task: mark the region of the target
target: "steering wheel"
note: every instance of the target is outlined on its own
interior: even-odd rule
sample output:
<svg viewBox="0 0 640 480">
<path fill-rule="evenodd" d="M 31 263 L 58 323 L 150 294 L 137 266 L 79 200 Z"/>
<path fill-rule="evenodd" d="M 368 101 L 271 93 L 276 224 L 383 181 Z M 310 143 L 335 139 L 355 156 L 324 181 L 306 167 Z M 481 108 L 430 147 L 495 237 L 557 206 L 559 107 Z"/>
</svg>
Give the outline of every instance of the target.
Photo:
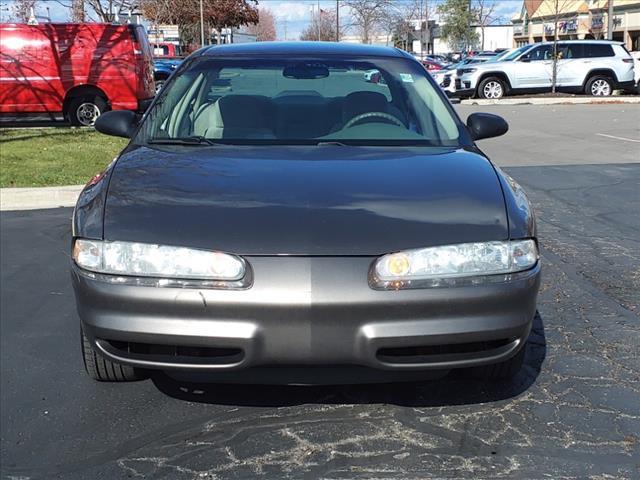
<svg viewBox="0 0 640 480">
<path fill-rule="evenodd" d="M 366 119 L 373 118 L 381 118 L 389 121 L 399 126 L 404 128 L 405 126 L 399 119 L 392 115 L 384 112 L 367 112 L 358 115 L 354 117 L 347 122 L 343 128 L 349 128 L 361 121 Z"/>
</svg>

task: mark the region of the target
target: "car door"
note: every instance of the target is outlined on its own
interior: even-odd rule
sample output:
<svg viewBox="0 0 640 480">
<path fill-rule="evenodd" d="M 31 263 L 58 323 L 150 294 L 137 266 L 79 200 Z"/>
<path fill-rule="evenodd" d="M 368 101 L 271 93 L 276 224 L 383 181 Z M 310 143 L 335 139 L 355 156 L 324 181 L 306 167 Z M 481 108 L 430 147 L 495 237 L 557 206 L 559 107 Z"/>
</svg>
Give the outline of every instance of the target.
<svg viewBox="0 0 640 480">
<path fill-rule="evenodd" d="M 584 43 L 559 43 L 557 53 L 558 57 L 557 64 L 557 86 L 562 87 L 567 87 L 581 85 L 584 78 L 585 59 L 584 56 Z"/>
<path fill-rule="evenodd" d="M 541 45 L 527 52 L 527 53 L 518 59 L 515 71 L 516 86 L 513 88 L 551 88 L 552 66 L 552 55 L 553 45 Z"/>
</svg>

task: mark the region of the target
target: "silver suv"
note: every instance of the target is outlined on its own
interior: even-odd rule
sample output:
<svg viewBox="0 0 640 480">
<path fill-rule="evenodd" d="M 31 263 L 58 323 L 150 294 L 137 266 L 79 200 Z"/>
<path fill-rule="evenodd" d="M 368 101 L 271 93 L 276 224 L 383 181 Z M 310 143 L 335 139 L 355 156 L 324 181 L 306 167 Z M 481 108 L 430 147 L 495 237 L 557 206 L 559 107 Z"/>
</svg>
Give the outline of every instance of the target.
<svg viewBox="0 0 640 480">
<path fill-rule="evenodd" d="M 497 99 L 509 94 L 552 91 L 553 42 L 544 42 L 518 48 L 497 61 L 474 65 L 464 66 L 456 71 L 455 87 L 457 96 L 468 97 L 476 95 L 481 98 Z M 596 96 L 609 96 L 616 88 L 634 92 L 634 65 L 632 57 L 621 42 L 587 40 L 585 41 L 560 41 L 557 46 L 558 57 L 556 86 L 559 91 L 581 92 Z"/>
</svg>

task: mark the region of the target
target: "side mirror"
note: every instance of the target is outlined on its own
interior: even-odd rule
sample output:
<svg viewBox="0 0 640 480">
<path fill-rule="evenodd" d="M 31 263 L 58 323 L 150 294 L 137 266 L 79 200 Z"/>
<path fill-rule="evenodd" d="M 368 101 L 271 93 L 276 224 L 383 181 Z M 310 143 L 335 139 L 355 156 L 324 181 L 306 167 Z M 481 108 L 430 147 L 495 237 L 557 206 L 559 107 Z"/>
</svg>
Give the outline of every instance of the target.
<svg viewBox="0 0 640 480">
<path fill-rule="evenodd" d="M 496 115 L 485 113 L 472 113 L 467 119 L 467 125 L 474 141 L 482 139 L 500 136 L 506 133 L 509 127 L 506 121 L 501 117 Z"/>
<path fill-rule="evenodd" d="M 529 57 L 521 57 L 519 60 L 519 61 L 527 63 L 531 61 L 531 58 Z"/>
<path fill-rule="evenodd" d="M 94 126 L 97 131 L 104 134 L 114 136 L 129 138 L 133 135 L 137 126 L 139 117 L 134 112 L 126 110 L 120 110 L 116 111 L 108 111 L 101 115 L 96 121 Z"/>
</svg>

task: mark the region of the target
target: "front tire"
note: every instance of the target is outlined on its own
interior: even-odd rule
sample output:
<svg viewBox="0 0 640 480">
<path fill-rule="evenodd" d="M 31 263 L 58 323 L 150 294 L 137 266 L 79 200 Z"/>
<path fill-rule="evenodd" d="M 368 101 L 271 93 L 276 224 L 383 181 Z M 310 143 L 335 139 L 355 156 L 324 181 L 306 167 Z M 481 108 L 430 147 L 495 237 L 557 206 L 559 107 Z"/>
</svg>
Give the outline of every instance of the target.
<svg viewBox="0 0 640 480">
<path fill-rule="evenodd" d="M 81 343 L 83 362 L 87 373 L 93 380 L 104 382 L 127 382 L 141 380 L 146 378 L 144 371 L 128 366 L 115 363 L 108 360 L 101 356 L 93 347 L 85 334 L 81 330 Z"/>
<path fill-rule="evenodd" d="M 108 106 L 107 102 L 103 97 L 96 95 L 86 95 L 82 96 L 76 97 L 69 102 L 68 115 L 70 123 L 74 126 L 93 126 L 98 117 L 103 113 L 108 110 Z"/>
<path fill-rule="evenodd" d="M 478 97 L 486 99 L 498 99 L 503 98 L 506 94 L 506 87 L 504 82 L 500 79 L 496 77 L 489 77 L 482 80 L 478 87 Z"/>
<path fill-rule="evenodd" d="M 159 93 L 166 81 L 166 79 L 158 79 L 154 81 L 155 85 L 155 94 L 157 95 Z"/>
<path fill-rule="evenodd" d="M 585 86 L 585 94 L 593 96 L 610 96 L 613 92 L 614 87 L 612 79 L 608 77 L 598 75 L 590 78 L 587 82 Z"/>
</svg>

